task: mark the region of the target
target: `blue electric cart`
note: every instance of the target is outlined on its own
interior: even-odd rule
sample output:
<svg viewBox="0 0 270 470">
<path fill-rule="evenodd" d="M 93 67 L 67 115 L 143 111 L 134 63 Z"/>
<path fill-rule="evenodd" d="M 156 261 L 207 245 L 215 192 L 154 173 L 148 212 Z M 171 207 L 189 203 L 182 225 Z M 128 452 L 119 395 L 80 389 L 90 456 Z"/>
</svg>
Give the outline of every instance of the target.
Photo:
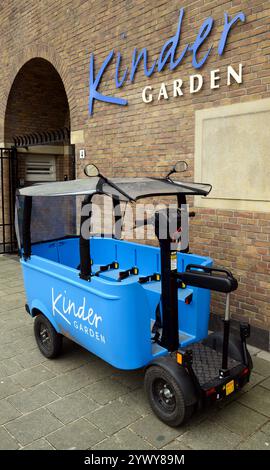
<svg viewBox="0 0 270 470">
<path fill-rule="evenodd" d="M 170 175 L 186 167 L 185 162 L 178 162 L 166 178 L 115 178 L 110 180 L 102 175 L 94 165 L 88 165 L 85 170 L 87 178 L 72 181 L 38 184 L 18 190 L 16 208 L 16 226 L 27 300 L 26 311 L 35 318 L 34 331 L 38 347 L 49 360 L 60 354 L 64 335 L 117 368 L 129 370 L 145 367 L 145 389 L 153 410 L 161 420 L 172 426 L 178 426 L 192 414 L 194 410 L 210 401 L 219 400 L 237 391 L 249 380 L 252 364 L 246 345 L 250 331 L 249 324 L 241 324 L 239 338 L 229 336 L 230 320 L 230 293 L 237 288 L 237 281 L 229 271 L 212 267 L 212 259 L 190 253 L 188 248 L 177 252 L 174 236 L 170 234 L 170 224 L 174 221 L 180 233 L 186 196 L 207 196 L 212 187 L 206 184 L 174 181 Z M 92 197 L 96 194 L 108 195 L 112 199 L 116 227 L 121 229 L 122 219 L 120 201 L 134 203 L 144 197 L 177 197 L 177 210 L 171 211 L 167 208 L 156 211 L 151 220 L 144 219 L 138 225 L 153 224 L 160 247 L 151 246 L 120 240 L 119 234 L 109 238 L 102 236 L 83 236 L 83 229 L 91 218 Z M 223 332 L 208 333 L 211 290 L 226 293 L 226 309 Z M 78 196 L 83 196 L 82 203 L 79 208 Z"/>
</svg>

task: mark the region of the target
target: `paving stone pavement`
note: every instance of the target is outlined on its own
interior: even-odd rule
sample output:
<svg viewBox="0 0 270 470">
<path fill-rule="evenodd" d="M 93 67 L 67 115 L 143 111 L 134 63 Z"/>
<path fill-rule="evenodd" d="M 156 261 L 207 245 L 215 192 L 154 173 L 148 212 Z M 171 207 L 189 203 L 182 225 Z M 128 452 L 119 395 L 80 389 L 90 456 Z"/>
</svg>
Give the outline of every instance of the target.
<svg viewBox="0 0 270 470">
<path fill-rule="evenodd" d="M 0 449 L 42 449 L 46 450 L 59 449 L 126 449 L 130 450 L 157 449 L 175 450 L 196 449 L 261 449 L 270 450 L 270 354 L 251 347 L 250 351 L 254 359 L 254 370 L 250 384 L 231 400 L 221 403 L 194 415 L 188 423 L 177 429 L 173 429 L 160 422 L 152 413 L 143 391 L 143 371 L 125 372 L 117 370 L 68 340 L 64 341 L 64 350 L 62 356 L 58 359 L 50 361 L 43 357 L 37 348 L 33 333 L 33 321 L 24 309 L 25 300 L 22 277 L 19 263 L 14 257 L 0 256 Z"/>
</svg>

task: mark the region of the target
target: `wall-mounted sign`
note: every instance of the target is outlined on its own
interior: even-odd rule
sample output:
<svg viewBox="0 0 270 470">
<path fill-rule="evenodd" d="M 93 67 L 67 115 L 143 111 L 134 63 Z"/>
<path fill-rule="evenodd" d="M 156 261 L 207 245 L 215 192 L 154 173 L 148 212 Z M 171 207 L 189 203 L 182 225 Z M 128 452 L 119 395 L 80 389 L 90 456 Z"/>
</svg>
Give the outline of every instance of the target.
<svg viewBox="0 0 270 470">
<path fill-rule="evenodd" d="M 201 74 L 194 74 L 189 77 L 188 83 L 184 84 L 183 80 L 179 78 L 172 81 L 172 83 L 162 83 L 157 89 L 149 85 L 143 88 L 142 93 L 142 99 L 144 103 L 151 103 L 154 99 L 161 100 L 167 100 L 172 97 L 175 98 L 183 96 L 186 92 L 190 94 L 195 94 L 201 91 L 205 82 L 205 77 Z M 208 77 L 209 81 L 209 88 L 212 90 L 220 88 L 221 80 L 228 86 L 232 85 L 234 83 L 242 84 L 243 80 L 243 64 L 240 64 L 236 67 L 228 66 L 226 69 L 225 76 L 221 74 L 221 70 L 217 69 L 211 70 Z"/>
<path fill-rule="evenodd" d="M 150 65 L 148 59 L 148 52 L 146 47 L 140 50 L 134 48 L 131 59 L 130 66 L 126 68 L 120 77 L 120 68 L 122 57 L 120 52 L 115 53 L 114 48 L 110 51 L 100 67 L 99 71 L 95 74 L 95 57 L 92 52 L 90 59 L 89 90 L 89 114 L 92 115 L 94 102 L 96 100 L 123 106 L 128 104 L 128 100 L 114 96 L 108 96 L 99 91 L 103 76 L 114 58 L 116 59 L 115 72 L 115 85 L 116 89 L 122 87 L 126 82 L 133 83 L 139 66 L 142 62 L 145 76 L 149 78 L 154 74 L 162 72 L 167 65 L 171 71 L 176 70 L 181 64 L 188 52 L 192 53 L 192 65 L 196 70 L 201 69 L 206 62 L 214 47 L 212 44 L 203 57 L 198 57 L 200 49 L 212 31 L 214 23 L 214 19 L 210 17 L 206 19 L 200 28 L 194 43 L 181 46 L 181 32 L 184 13 L 184 8 L 182 8 L 179 15 L 179 19 L 175 35 L 167 40 L 161 49 L 159 56 Z M 223 56 L 229 35 L 231 30 L 238 22 L 243 23 L 246 18 L 244 13 L 240 12 L 231 19 L 227 13 L 224 14 L 224 25 L 217 48 L 219 56 Z M 198 80 L 199 84 L 194 83 L 190 85 L 195 88 L 200 86 L 201 80 L 201 74 L 196 74 L 192 80 L 195 82 Z M 218 81 L 218 74 L 219 68 L 212 77 L 213 82 L 217 85 Z M 181 89 L 180 84 L 173 84 L 178 90 L 178 96 Z M 239 66 L 238 77 L 242 75 L 242 67 Z M 236 77 L 236 71 L 229 71 L 232 76 Z M 175 53 L 180 46 L 180 54 Z"/>
</svg>

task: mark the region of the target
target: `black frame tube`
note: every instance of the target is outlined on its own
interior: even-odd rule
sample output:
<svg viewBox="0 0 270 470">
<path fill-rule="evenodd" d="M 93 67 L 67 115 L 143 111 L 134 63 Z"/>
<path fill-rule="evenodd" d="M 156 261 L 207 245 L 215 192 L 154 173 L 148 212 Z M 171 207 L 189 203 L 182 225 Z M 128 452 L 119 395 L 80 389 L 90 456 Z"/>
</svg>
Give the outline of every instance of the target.
<svg viewBox="0 0 270 470">
<path fill-rule="evenodd" d="M 101 179 L 101 186 L 104 182 L 105 183 L 109 185 L 113 188 L 118 192 L 124 196 L 128 201 L 135 202 L 135 201 L 133 198 L 120 188 L 114 183 L 112 181 L 101 174 L 99 174 L 99 175 Z"/>
<path fill-rule="evenodd" d="M 161 267 L 161 294 L 162 316 L 162 335 L 160 344 L 170 352 L 176 351 L 179 346 L 178 317 L 178 295 L 177 280 L 173 273 L 175 271 L 171 271 L 171 243 L 170 239 L 159 240 L 160 245 Z"/>
<path fill-rule="evenodd" d="M 91 222 L 92 212 L 92 208 L 90 208 L 89 215 L 81 215 L 80 228 L 80 240 L 79 244 L 80 250 L 80 278 L 87 281 L 91 281 L 92 268 L 91 266 L 90 243 L 90 238 L 85 239 L 82 235 L 82 227 L 85 222 L 89 219 L 90 224 Z M 91 203 L 92 196 L 86 196 L 82 204 L 81 209 L 83 212 L 83 209 L 86 205 Z"/>
<path fill-rule="evenodd" d="M 22 245 L 23 249 L 23 256 L 25 261 L 30 258 L 31 254 L 31 223 L 32 201 L 32 197 L 30 196 L 25 196 L 23 215 L 23 241 Z"/>
<path fill-rule="evenodd" d="M 186 204 L 187 203 L 186 199 L 186 195 L 182 193 L 178 193 L 180 194 L 177 194 L 177 199 L 178 209 L 181 209 L 181 206 L 182 204 Z"/>
</svg>

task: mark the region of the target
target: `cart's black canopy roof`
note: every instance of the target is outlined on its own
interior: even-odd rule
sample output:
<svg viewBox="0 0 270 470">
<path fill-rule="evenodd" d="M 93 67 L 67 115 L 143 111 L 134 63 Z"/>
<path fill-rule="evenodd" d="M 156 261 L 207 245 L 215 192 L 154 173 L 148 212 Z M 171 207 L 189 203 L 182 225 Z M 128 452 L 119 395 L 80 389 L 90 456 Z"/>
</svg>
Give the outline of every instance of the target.
<svg viewBox="0 0 270 470">
<path fill-rule="evenodd" d="M 110 181 L 122 191 L 129 196 L 129 200 L 136 200 L 144 197 L 155 196 L 184 194 L 187 195 L 200 195 L 204 196 L 208 195 L 212 188 L 210 184 L 174 181 L 166 179 L 150 178 L 111 178 Z M 91 177 L 87 178 L 62 182 L 42 183 L 23 188 L 17 191 L 19 195 L 36 197 L 55 196 L 85 195 L 98 194 L 105 194 L 112 197 L 116 196 L 123 201 L 128 201 L 128 198 L 100 177 Z"/>
</svg>

